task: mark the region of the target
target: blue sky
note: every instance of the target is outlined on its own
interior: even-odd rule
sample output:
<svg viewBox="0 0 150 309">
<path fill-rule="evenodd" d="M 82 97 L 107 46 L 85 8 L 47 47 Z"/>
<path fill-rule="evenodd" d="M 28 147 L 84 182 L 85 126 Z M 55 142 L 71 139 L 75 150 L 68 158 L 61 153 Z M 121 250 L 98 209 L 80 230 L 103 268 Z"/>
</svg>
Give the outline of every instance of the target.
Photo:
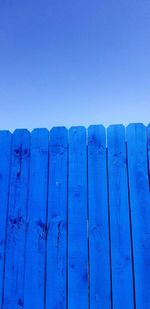
<svg viewBox="0 0 150 309">
<path fill-rule="evenodd" d="M 8 129 L 13 130 L 17 127 L 31 129 L 35 127 L 45 127 L 50 128 L 57 125 L 64 125 L 68 127 L 72 125 L 88 125 L 101 123 L 107 126 L 113 123 L 143 122 L 148 125 L 150 112 L 150 0 L 33 0 L 0 0 L 0 120 L 0 129 Z"/>
</svg>

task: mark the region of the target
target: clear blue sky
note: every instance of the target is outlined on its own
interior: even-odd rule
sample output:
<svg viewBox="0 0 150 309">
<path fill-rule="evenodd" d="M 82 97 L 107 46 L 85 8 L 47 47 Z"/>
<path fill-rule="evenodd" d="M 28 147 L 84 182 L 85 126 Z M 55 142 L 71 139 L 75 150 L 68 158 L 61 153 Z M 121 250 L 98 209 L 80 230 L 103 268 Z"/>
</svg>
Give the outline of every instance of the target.
<svg viewBox="0 0 150 309">
<path fill-rule="evenodd" d="M 101 123 L 105 125 L 116 123 L 143 122 L 147 124 L 150 119 L 150 0 L 0 0 L 0 129 L 8 129 L 13 130 L 17 127 L 23 128 L 44 127 L 50 128 L 56 125 L 64 125 L 68 127 L 72 125 L 86 125 Z"/>
</svg>

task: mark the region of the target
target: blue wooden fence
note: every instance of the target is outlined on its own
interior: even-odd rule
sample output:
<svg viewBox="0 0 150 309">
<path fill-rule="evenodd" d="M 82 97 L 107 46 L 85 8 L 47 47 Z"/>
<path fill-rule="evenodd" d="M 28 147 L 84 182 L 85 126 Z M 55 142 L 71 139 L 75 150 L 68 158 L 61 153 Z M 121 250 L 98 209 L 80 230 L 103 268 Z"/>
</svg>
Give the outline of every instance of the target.
<svg viewBox="0 0 150 309">
<path fill-rule="evenodd" d="M 0 131 L 0 309 L 113 309 L 150 309 L 150 303 L 150 172 L 150 124 L 147 128 L 142 124 L 131 124 L 126 128 L 121 125 L 112 125 L 106 130 L 102 125 L 92 126 L 87 130 L 83 127 L 73 127 L 69 130 L 62 127 L 54 128 L 49 132 L 45 129 L 35 129 L 30 133 L 26 130 L 16 130 L 12 135 L 7 131 Z"/>
</svg>

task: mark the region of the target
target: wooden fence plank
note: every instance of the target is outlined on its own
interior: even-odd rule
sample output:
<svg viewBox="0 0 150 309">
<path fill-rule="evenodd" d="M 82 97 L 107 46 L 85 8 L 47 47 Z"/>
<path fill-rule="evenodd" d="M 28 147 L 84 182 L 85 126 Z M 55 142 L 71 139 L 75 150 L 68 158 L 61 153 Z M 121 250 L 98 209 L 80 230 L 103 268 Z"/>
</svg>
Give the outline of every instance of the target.
<svg viewBox="0 0 150 309">
<path fill-rule="evenodd" d="M 63 127 L 59 127 L 57 128 L 53 128 L 50 133 L 50 149 L 49 172 L 49 187 L 48 210 L 48 227 L 47 250 L 47 261 L 46 290 L 46 309 L 55 308 L 66 309 L 66 295 L 67 291 L 66 278 L 67 254 L 67 165 L 68 143 L 68 131 Z"/>
<path fill-rule="evenodd" d="M 118 125 L 109 127 L 107 136 L 108 146 L 106 150 L 106 134 L 103 126 L 90 126 L 88 130 L 88 146 L 85 127 L 72 127 L 69 132 L 64 128 L 53 128 L 50 133 L 45 129 L 34 129 L 31 134 L 26 130 L 16 130 L 13 135 L 6 131 L 0 131 L 0 309 L 12 309 L 25 308 L 48 309 L 52 308 L 67 309 L 125 308 L 133 309 L 150 308 L 150 210 L 150 124 L 147 128 L 141 124 L 132 124 L 127 127 L 125 140 L 125 127 Z"/>
<path fill-rule="evenodd" d="M 131 213 L 132 225 L 133 247 L 134 265 L 135 285 L 136 307 L 137 309 L 146 308 L 150 308 L 150 243 L 150 197 L 148 176 L 147 157 L 147 142 L 146 129 L 144 125 L 140 124 L 132 124 L 127 127 L 127 133 L 128 167 L 129 177 L 130 199 Z"/>
<path fill-rule="evenodd" d="M 47 201 L 47 194 L 48 172 L 48 154 L 49 132 L 45 129 L 34 129 L 31 134 L 31 143 L 30 166 L 29 195 L 28 208 L 28 223 L 26 243 L 25 277 L 24 302 L 24 309 L 34 308 L 39 309 L 44 309 L 45 295 L 45 266 L 46 244 L 46 235 L 47 231 L 46 227 Z"/>
<path fill-rule="evenodd" d="M 150 123 L 147 128 L 147 139 L 148 153 L 148 168 L 149 180 L 149 184 L 150 182 Z"/>
<path fill-rule="evenodd" d="M 7 217 L 8 205 L 8 201 L 9 181 L 10 164 L 11 144 L 11 135 L 9 131 L 0 131 L 0 308 L 2 309 L 2 300 L 3 286 L 4 266 L 4 252 L 5 246 L 6 226 Z"/>
<path fill-rule="evenodd" d="M 132 264 L 132 252 L 130 222 L 129 203 L 128 188 L 127 175 L 126 152 L 125 129 L 122 125 L 113 125 L 108 128 L 107 132 L 108 150 L 108 171 L 109 193 L 110 222 L 111 248 L 112 281 L 112 292 L 113 308 L 124 308 L 133 309 L 134 307 L 133 273 Z"/>
<path fill-rule="evenodd" d="M 24 285 L 25 249 L 26 218 L 27 208 L 28 189 L 29 167 L 29 158 L 30 136 L 29 132 L 26 130 L 16 130 L 13 135 L 12 146 L 11 164 L 10 187 L 9 203 L 8 216 L 7 235 L 6 240 L 6 257 L 4 289 L 3 309 L 14 309 L 23 306 L 24 301 L 23 296 Z"/>
<path fill-rule="evenodd" d="M 87 227 L 87 157 L 86 136 L 86 132 L 85 128 L 81 127 L 72 127 L 69 131 L 69 188 L 68 195 L 69 193 L 68 216 L 68 308 L 79 309 L 88 308 L 88 250 Z"/>
<path fill-rule="evenodd" d="M 100 126 L 90 126 L 88 130 L 88 197 L 89 219 L 89 245 L 90 267 L 90 308 L 97 309 L 101 308 L 105 309 L 111 308 L 111 295 L 110 288 L 111 290 L 110 275 L 109 236 L 108 211 L 107 181 L 106 156 L 106 140 L 105 127 L 98 125 Z"/>
</svg>

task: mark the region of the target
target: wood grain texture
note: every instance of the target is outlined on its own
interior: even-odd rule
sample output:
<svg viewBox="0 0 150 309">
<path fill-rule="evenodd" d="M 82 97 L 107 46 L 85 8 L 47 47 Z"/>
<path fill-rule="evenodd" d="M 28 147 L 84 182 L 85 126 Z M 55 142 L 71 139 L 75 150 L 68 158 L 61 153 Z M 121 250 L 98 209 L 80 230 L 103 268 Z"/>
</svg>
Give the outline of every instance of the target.
<svg viewBox="0 0 150 309">
<path fill-rule="evenodd" d="M 9 181 L 10 164 L 11 144 L 11 136 L 10 132 L 6 131 L 0 131 L 0 308 L 2 309 L 3 289 L 4 268 L 5 249 L 6 231 L 7 213 L 8 209 Z"/>
<path fill-rule="evenodd" d="M 132 124 L 127 127 L 127 143 L 128 165 L 128 171 L 130 194 L 131 220 L 132 224 L 133 246 L 134 267 L 135 283 L 136 309 L 138 309 L 150 307 L 150 242 L 150 196 L 149 187 L 147 159 L 147 140 L 146 129 L 143 124 Z"/>
<path fill-rule="evenodd" d="M 88 197 L 89 219 L 89 238 L 90 278 L 90 308 L 92 309 L 107 308 L 105 309 L 111 308 L 111 294 L 110 271 L 110 263 L 109 240 L 108 206 L 107 183 L 106 153 L 106 135 L 104 126 L 90 126 L 88 130 Z"/>
<path fill-rule="evenodd" d="M 133 273 L 132 264 L 131 237 L 130 223 L 129 204 L 127 173 L 126 147 L 125 134 L 125 128 L 121 125 L 113 125 L 108 128 L 107 132 L 108 150 L 108 167 L 109 197 L 110 219 L 111 252 L 112 278 L 112 292 L 113 308 L 120 308 L 124 309 L 128 308 L 133 309 L 134 307 Z"/>
<path fill-rule="evenodd" d="M 69 131 L 69 184 L 68 192 L 69 196 L 68 205 L 68 308 L 76 309 L 77 308 L 79 309 L 88 308 L 88 248 L 87 225 L 87 158 L 86 135 L 86 131 L 84 127 L 72 127 Z"/>
<path fill-rule="evenodd" d="M 46 239 L 47 229 L 46 225 L 47 205 L 47 197 L 48 175 L 48 155 L 49 133 L 46 129 L 34 129 L 31 134 L 30 168 L 29 192 L 28 205 L 28 210 L 27 223 L 28 221 L 26 240 L 26 248 L 25 271 L 25 277 L 24 300 L 24 309 L 34 308 L 39 309 L 44 309 L 45 303 L 45 267 L 46 245 Z"/>
<path fill-rule="evenodd" d="M 3 309 L 13 309 L 23 306 L 24 302 L 24 281 L 25 259 L 25 237 L 27 225 L 27 213 L 28 191 L 29 167 L 30 138 L 30 133 L 26 130 L 16 130 L 13 135 L 12 140 L 11 166 L 10 179 L 9 205 L 8 212 L 7 236 L 6 239 L 6 259 L 4 283 L 4 288 Z"/>
<path fill-rule="evenodd" d="M 68 170 L 67 172 L 68 138 L 68 131 L 63 127 L 58 128 L 54 128 L 50 131 L 49 166 L 49 177 L 48 200 L 48 230 L 47 247 L 46 288 L 46 309 L 52 308 L 56 308 L 65 309 L 67 302 L 67 275 L 66 271 L 67 263 L 67 176 Z"/>
<path fill-rule="evenodd" d="M 17 130 L 12 134 L 7 131 L 0 131 L 0 309 L 35 309 L 146 309 L 150 309 L 150 144 L 150 124 L 146 127 L 142 124 L 131 124 L 126 128 L 121 125 L 110 126 L 107 130 L 101 125 L 90 126 L 87 131 L 84 127 L 72 127 L 68 130 L 63 127 L 52 128 L 50 132 L 45 129 L 35 129 L 30 133 L 26 130 Z"/>
</svg>

